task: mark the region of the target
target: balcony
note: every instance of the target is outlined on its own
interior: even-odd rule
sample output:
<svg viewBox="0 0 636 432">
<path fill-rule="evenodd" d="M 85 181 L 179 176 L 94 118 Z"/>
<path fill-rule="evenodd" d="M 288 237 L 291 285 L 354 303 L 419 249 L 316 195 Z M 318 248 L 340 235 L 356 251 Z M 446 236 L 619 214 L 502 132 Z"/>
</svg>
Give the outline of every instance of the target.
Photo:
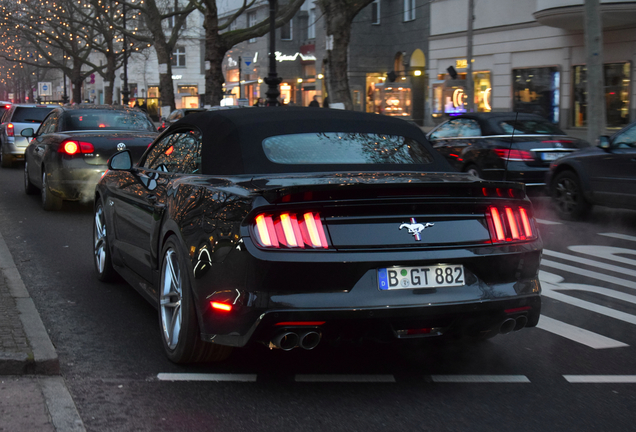
<svg viewBox="0 0 636 432">
<path fill-rule="evenodd" d="M 536 0 L 537 8 L 533 15 L 536 20 L 543 25 L 575 31 L 584 29 L 584 0 Z M 600 8 L 603 28 L 608 29 L 624 27 L 632 27 L 636 21 L 636 1 L 607 0 L 609 1 L 601 1 Z"/>
</svg>

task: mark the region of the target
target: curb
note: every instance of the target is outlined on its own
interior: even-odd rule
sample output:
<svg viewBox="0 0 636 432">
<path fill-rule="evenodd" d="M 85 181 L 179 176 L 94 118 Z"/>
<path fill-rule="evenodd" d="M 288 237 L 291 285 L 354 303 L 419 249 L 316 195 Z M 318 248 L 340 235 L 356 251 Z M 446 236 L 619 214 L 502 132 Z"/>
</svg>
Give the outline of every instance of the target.
<svg viewBox="0 0 636 432">
<path fill-rule="evenodd" d="M 60 375 L 60 369 L 58 356 L 41 319 L 16 267 L 12 257 L 0 233 L 0 271 L 3 275 L 11 295 L 15 301 L 21 323 L 31 349 L 31 354 L 13 355 L 6 359 L 0 356 L 0 374 L 20 375 L 25 374 Z"/>
</svg>

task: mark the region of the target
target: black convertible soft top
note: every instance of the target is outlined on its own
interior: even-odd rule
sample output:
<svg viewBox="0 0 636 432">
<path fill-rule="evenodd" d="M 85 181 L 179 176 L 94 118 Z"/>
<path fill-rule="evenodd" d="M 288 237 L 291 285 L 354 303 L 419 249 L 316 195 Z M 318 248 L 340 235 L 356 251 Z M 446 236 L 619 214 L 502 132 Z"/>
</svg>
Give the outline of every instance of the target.
<svg viewBox="0 0 636 432">
<path fill-rule="evenodd" d="M 401 119 L 380 115 L 341 110 L 300 107 L 263 107 L 213 111 L 189 115 L 172 125 L 168 131 L 185 128 L 197 128 L 203 135 L 202 161 L 203 173 L 215 175 L 231 175 L 300 172 L 346 171 L 408 171 L 447 172 L 453 170 L 439 153 L 432 149 L 420 128 Z M 431 155 L 433 162 L 428 164 L 340 164 L 320 165 L 316 164 L 286 165 L 271 162 L 265 155 L 263 148 L 263 140 L 268 137 L 291 134 L 312 133 L 313 132 L 371 133 L 402 136 L 416 141 L 426 148 Z"/>
</svg>

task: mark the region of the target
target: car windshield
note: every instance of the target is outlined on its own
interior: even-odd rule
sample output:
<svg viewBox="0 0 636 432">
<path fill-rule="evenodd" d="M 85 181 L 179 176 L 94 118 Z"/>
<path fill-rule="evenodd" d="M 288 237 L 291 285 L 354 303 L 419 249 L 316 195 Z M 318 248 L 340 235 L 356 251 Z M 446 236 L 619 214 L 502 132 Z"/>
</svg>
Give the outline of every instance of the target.
<svg viewBox="0 0 636 432">
<path fill-rule="evenodd" d="M 513 134 L 517 135 L 528 134 L 551 135 L 566 135 L 557 126 L 547 121 L 544 121 L 532 119 L 533 120 L 509 120 L 500 122 L 499 125 L 506 134 Z"/>
<path fill-rule="evenodd" d="M 16 107 L 11 120 L 13 122 L 42 122 L 51 110 L 53 108 L 43 107 Z"/>
<path fill-rule="evenodd" d="M 96 110 L 88 110 L 84 111 L 73 111 L 66 114 L 64 124 L 63 130 L 67 131 L 72 130 L 126 130 L 149 131 L 154 131 L 154 126 L 144 113 L 137 112 L 106 110 L 102 111 Z"/>
<path fill-rule="evenodd" d="M 294 164 L 298 165 L 309 164 L 428 164 L 433 162 L 433 156 L 418 142 L 402 136 L 368 133 L 346 133 L 331 132 L 327 133 L 306 133 L 275 136 L 264 139 L 263 146 L 266 157 L 272 162 L 280 164 Z"/>
</svg>

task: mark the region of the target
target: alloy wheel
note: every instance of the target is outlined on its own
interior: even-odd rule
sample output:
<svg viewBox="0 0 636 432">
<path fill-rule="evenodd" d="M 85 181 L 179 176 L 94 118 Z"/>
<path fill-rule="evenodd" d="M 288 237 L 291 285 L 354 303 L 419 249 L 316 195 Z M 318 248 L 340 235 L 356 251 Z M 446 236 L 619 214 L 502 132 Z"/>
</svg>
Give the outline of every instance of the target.
<svg viewBox="0 0 636 432">
<path fill-rule="evenodd" d="M 565 213 L 571 213 L 576 209 L 579 196 L 579 188 L 575 181 L 569 178 L 564 177 L 556 184 L 554 198 L 555 202 L 559 209 L 561 211 Z"/>
<path fill-rule="evenodd" d="M 106 267 L 107 250 L 106 252 L 106 228 L 103 210 L 100 204 L 95 213 L 94 236 L 94 251 L 96 266 L 99 273 L 103 274 Z"/>
<path fill-rule="evenodd" d="M 165 253 L 163 263 L 161 279 L 160 304 L 161 323 L 164 338 L 167 346 L 172 350 L 176 348 L 178 344 L 181 331 L 182 319 L 182 307 L 181 309 L 183 282 L 177 254 L 174 249 L 168 248 Z"/>
</svg>

